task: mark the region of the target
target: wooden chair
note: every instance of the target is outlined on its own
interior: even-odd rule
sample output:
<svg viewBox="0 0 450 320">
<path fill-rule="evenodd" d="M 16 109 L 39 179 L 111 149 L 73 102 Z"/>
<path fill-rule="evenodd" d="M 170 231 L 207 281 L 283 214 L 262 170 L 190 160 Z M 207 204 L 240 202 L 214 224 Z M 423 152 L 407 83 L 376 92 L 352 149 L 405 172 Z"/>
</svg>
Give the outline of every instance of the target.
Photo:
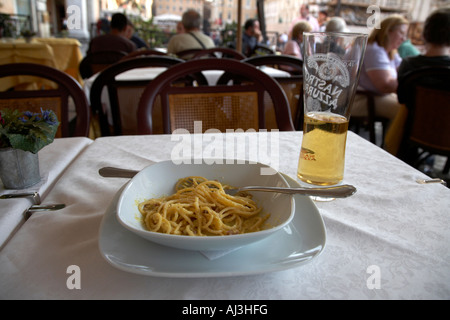
<svg viewBox="0 0 450 320">
<path fill-rule="evenodd" d="M 181 59 L 186 60 L 190 60 L 196 54 L 204 50 L 205 49 L 187 49 L 189 50 L 184 50 L 176 53 L 176 56 Z"/>
<path fill-rule="evenodd" d="M 434 154 L 442 155 L 447 157 L 447 161 L 443 171 L 444 175 L 448 173 L 450 168 L 450 127 L 449 123 L 450 117 L 450 67 L 424 67 L 407 73 L 399 79 L 398 96 L 400 102 L 405 104 L 408 109 L 408 117 L 399 157 L 417 168 L 425 159 Z M 418 147 L 422 152 L 417 153 Z"/>
<path fill-rule="evenodd" d="M 219 47 L 217 48 L 213 48 L 201 50 L 195 53 L 192 59 L 207 58 L 205 57 L 214 58 L 227 58 L 241 60 L 245 59 L 244 55 L 235 50 L 230 48 L 225 48 Z"/>
<path fill-rule="evenodd" d="M 144 50 L 138 50 L 130 53 L 120 59 L 120 61 L 138 57 L 151 56 L 155 55 L 160 56 L 167 56 L 167 54 L 157 50 L 148 49 Z"/>
<path fill-rule="evenodd" d="M 177 64 L 184 62 L 184 60 L 166 56 L 146 56 L 120 61 L 103 70 L 94 81 L 91 88 L 90 95 L 91 107 L 94 115 L 98 116 L 101 134 L 103 136 L 129 134 L 137 134 L 136 112 L 139 99 L 144 89 L 151 80 L 156 76 L 150 75 L 152 70 L 148 70 L 149 77 L 139 80 L 135 79 L 125 80 L 116 80 L 116 76 L 126 71 L 141 68 L 153 68 L 158 67 L 169 68 Z M 106 87 L 109 104 L 104 105 L 105 101 L 102 100 L 102 94 Z M 157 69 L 157 74 L 163 71 Z M 207 82 L 204 79 L 202 83 Z M 159 109 L 159 115 L 162 113 Z"/>
<path fill-rule="evenodd" d="M 88 54 L 83 58 L 79 65 L 79 71 L 82 78 L 85 79 L 89 78 L 93 75 L 103 70 L 107 67 L 118 61 L 122 58 L 128 54 L 126 52 L 118 51 L 102 51 Z"/>
<path fill-rule="evenodd" d="M 271 55 L 276 53 L 273 49 L 266 45 L 261 44 L 257 44 L 254 49 L 255 55 L 259 56 L 266 55 Z"/>
<path fill-rule="evenodd" d="M 241 61 L 257 66 L 267 66 L 288 72 L 290 73 L 290 77 L 273 77 L 282 87 L 288 99 L 294 124 L 296 130 L 303 130 L 303 124 L 304 109 L 303 98 L 303 60 L 293 56 L 285 55 L 267 55 L 263 56 L 256 56 L 245 59 Z"/>
<path fill-rule="evenodd" d="M 359 134 L 361 127 L 367 128 L 369 135 L 369 139 L 373 144 L 377 144 L 376 137 L 376 122 L 381 123 L 382 127 L 382 132 L 381 141 L 378 145 L 382 147 L 384 143 L 384 139 L 389 119 L 384 117 L 377 116 L 375 110 L 375 97 L 378 95 L 369 91 L 358 89 L 355 95 L 360 95 L 364 96 L 367 102 L 367 116 L 351 116 L 350 121 L 350 129 L 356 133 Z"/>
<path fill-rule="evenodd" d="M 211 59 L 193 60 L 174 66 L 159 76 L 147 86 L 140 99 L 138 110 L 138 129 L 140 134 L 153 134 L 153 126 L 151 114 L 156 97 L 160 94 L 163 113 L 163 123 L 164 133 L 171 133 L 177 129 L 185 129 L 190 132 L 194 132 L 194 121 L 201 121 L 202 131 L 214 128 L 224 132 L 228 129 L 253 129 L 257 130 L 265 128 L 264 100 L 264 94 L 266 90 L 274 102 L 277 123 L 280 130 L 289 131 L 294 129 L 286 96 L 277 82 L 254 66 L 232 59 Z M 246 77 L 249 81 L 244 84 L 236 85 L 197 86 L 189 88 L 171 85 L 180 78 L 204 70 L 221 70 L 235 74 L 239 74 Z"/>
<path fill-rule="evenodd" d="M 36 80 L 43 79 L 51 82 L 53 88 L 37 90 L 27 90 L 11 89 L 7 91 L 0 92 L 0 109 L 9 108 L 19 109 L 23 111 L 40 112 L 41 109 L 54 111 L 61 124 L 55 137 L 89 136 L 90 112 L 88 101 L 79 83 L 73 78 L 67 74 L 54 68 L 42 65 L 29 63 L 18 63 L 12 64 L 0 65 L 0 78 L 11 76 L 31 76 Z"/>
</svg>

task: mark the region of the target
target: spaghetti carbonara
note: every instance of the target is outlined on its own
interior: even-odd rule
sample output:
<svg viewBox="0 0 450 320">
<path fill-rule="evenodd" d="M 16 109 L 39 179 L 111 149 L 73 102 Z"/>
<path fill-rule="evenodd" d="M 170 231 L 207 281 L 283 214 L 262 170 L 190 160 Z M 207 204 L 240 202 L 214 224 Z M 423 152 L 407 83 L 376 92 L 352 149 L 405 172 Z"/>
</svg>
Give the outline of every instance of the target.
<svg viewBox="0 0 450 320">
<path fill-rule="evenodd" d="M 142 216 L 144 225 L 147 230 L 157 232 L 177 235 L 198 236 L 227 235 L 247 233 L 261 230 L 269 216 L 267 213 L 263 218 L 260 214 L 261 210 L 249 194 L 243 193 L 232 196 L 225 193 L 225 189 L 229 187 L 217 181 L 209 180 L 202 177 L 187 177 L 178 181 L 175 187 L 176 193 L 169 196 L 145 201 L 137 205 Z"/>
</svg>

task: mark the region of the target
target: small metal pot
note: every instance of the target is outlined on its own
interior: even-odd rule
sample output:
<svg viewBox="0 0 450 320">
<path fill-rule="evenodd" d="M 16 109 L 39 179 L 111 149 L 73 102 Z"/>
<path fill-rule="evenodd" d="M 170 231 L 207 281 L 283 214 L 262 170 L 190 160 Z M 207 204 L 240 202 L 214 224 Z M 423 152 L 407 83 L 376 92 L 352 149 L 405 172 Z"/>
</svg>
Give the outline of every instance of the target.
<svg viewBox="0 0 450 320">
<path fill-rule="evenodd" d="M 39 162 L 38 153 L 34 154 L 30 152 L 12 148 L 0 148 L 0 178 L 2 181 L 5 189 L 23 189 L 31 186 L 37 183 L 41 180 L 39 168 Z"/>
</svg>

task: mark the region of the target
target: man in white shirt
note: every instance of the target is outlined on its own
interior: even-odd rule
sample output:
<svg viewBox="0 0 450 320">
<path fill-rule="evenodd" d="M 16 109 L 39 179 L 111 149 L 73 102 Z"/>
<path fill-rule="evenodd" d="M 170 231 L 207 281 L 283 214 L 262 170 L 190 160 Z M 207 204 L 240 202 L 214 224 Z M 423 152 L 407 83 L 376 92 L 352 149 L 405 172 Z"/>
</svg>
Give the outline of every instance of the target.
<svg viewBox="0 0 450 320">
<path fill-rule="evenodd" d="M 173 54 L 177 54 L 183 51 L 193 49 L 207 49 L 215 47 L 213 39 L 208 36 L 201 31 L 200 28 L 202 21 L 200 14 L 194 10 L 188 10 L 183 14 L 182 18 L 182 22 L 185 32 L 174 35 L 170 40 L 167 48 L 167 52 Z"/>
</svg>

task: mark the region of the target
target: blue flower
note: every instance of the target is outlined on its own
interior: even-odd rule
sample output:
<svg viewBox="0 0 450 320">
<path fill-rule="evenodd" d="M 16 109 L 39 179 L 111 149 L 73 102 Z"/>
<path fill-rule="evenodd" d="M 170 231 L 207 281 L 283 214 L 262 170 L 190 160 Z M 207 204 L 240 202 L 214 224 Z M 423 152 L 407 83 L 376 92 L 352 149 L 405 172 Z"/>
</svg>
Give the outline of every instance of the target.
<svg viewBox="0 0 450 320">
<path fill-rule="evenodd" d="M 41 120 L 40 114 L 38 113 L 33 113 L 29 111 L 22 112 L 25 117 L 18 118 L 22 121 L 25 122 L 30 119 L 34 117 L 34 121 L 37 122 Z M 27 117 L 28 119 L 24 118 Z M 42 112 L 42 109 L 41 110 Z"/>
<path fill-rule="evenodd" d="M 55 114 L 50 110 L 42 110 L 42 107 L 41 109 L 42 117 L 45 122 L 50 125 L 55 125 L 59 122 L 58 121 Z"/>
</svg>

